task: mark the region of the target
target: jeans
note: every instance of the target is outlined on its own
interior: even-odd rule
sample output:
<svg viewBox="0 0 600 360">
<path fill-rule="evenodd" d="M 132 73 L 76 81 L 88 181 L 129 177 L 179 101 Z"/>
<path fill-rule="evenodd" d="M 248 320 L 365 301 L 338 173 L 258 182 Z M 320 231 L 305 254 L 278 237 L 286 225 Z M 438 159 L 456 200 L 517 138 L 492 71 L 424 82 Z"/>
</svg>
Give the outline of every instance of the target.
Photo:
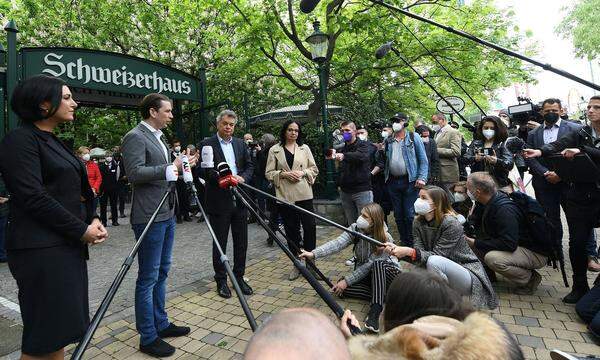
<svg viewBox="0 0 600 360">
<path fill-rule="evenodd" d="M 414 186 L 415 182 L 409 182 L 407 176 L 399 177 L 393 177 L 391 175 L 387 182 L 388 190 L 392 202 L 396 224 L 400 235 L 400 239 L 403 246 L 413 247 L 413 241 L 412 226 L 415 214 L 414 209 L 414 204 L 418 196 L 419 190 Z"/>
<path fill-rule="evenodd" d="M 357 219 L 364 206 L 373 202 L 373 193 L 371 190 L 354 193 L 347 193 L 340 190 L 340 196 L 341 200 L 348 226 L 356 222 Z"/>
<path fill-rule="evenodd" d="M 588 326 L 588 330 L 600 340 L 600 284 L 597 284 L 585 295 L 576 303 L 576 311 L 579 316 Z"/>
<path fill-rule="evenodd" d="M 594 230 L 593 230 L 591 235 L 587 243 L 586 250 L 587 255 L 590 256 L 598 256 L 598 250 L 596 246 L 596 234 Z"/>
<path fill-rule="evenodd" d="M 138 257 L 139 268 L 135 291 L 135 305 L 136 327 L 140 335 L 140 345 L 147 345 L 157 339 L 159 331 L 163 330 L 169 326 L 169 322 L 165 308 L 166 282 L 171 263 L 171 257 L 174 239 L 175 225 L 175 220 L 172 218 L 165 221 L 152 223 L 139 248 Z M 137 240 L 141 234 L 146 224 L 133 224 L 132 227 Z"/>
<path fill-rule="evenodd" d="M 5 260 L 7 259 L 7 256 L 5 248 L 5 242 L 7 223 L 8 217 L 6 216 L 4 217 L 0 217 L 0 260 L 4 261 Z"/>
<path fill-rule="evenodd" d="M 434 255 L 428 258 L 426 266 L 428 271 L 435 273 L 444 279 L 452 289 L 456 290 L 460 295 L 470 296 L 472 293 L 472 279 L 470 271 L 461 265 L 442 256 Z"/>
</svg>

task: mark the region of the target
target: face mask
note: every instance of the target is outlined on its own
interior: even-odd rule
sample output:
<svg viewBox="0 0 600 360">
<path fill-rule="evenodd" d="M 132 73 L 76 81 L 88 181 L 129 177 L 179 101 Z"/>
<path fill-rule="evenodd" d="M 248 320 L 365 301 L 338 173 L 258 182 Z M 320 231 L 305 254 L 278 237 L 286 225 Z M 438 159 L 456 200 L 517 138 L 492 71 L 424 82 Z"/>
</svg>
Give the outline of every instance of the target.
<svg viewBox="0 0 600 360">
<path fill-rule="evenodd" d="M 356 221 L 356 227 L 359 229 L 364 230 L 369 228 L 370 227 L 370 223 L 364 217 L 360 216 L 359 216 Z"/>
<path fill-rule="evenodd" d="M 352 133 L 348 132 L 344 132 L 343 135 L 343 140 L 347 142 L 352 140 Z"/>
<path fill-rule="evenodd" d="M 175 152 L 179 153 L 181 150 L 181 146 L 175 146 L 174 149 Z"/>
<path fill-rule="evenodd" d="M 393 123 L 392 126 L 392 128 L 394 132 L 398 132 L 402 130 L 405 126 L 405 124 L 403 123 Z"/>
<path fill-rule="evenodd" d="M 491 129 L 486 129 L 482 131 L 483 136 L 487 139 L 489 140 L 493 138 L 495 134 L 495 130 Z"/>
<path fill-rule="evenodd" d="M 544 122 L 545 120 L 546 124 L 551 125 L 555 124 L 558 120 L 559 118 L 559 114 L 551 112 L 544 115 Z"/>
<path fill-rule="evenodd" d="M 382 131 L 381 133 L 381 137 L 384 139 L 386 139 L 389 135 L 390 134 L 386 131 Z"/>
<path fill-rule="evenodd" d="M 465 222 L 466 224 L 466 218 L 461 214 L 456 215 L 457 219 L 462 226 Z"/>
<path fill-rule="evenodd" d="M 467 195 L 472 201 L 476 201 L 476 199 L 474 195 L 475 194 L 472 194 L 467 188 Z"/>
<path fill-rule="evenodd" d="M 432 211 L 431 205 L 430 205 L 428 201 L 419 198 L 415 201 L 414 206 L 415 212 L 420 215 L 424 215 Z"/>
<path fill-rule="evenodd" d="M 460 193 L 456 192 L 453 194 L 456 202 L 462 202 L 466 200 L 467 200 L 467 195 L 463 194 L 465 193 Z"/>
<path fill-rule="evenodd" d="M 429 143 L 429 137 L 424 137 L 426 138 L 422 138 L 422 141 L 425 143 Z"/>
<path fill-rule="evenodd" d="M 249 139 L 247 139 L 246 142 L 246 144 L 248 144 L 252 143 L 253 140 Z"/>
<path fill-rule="evenodd" d="M 434 124 L 433 126 L 432 124 L 432 129 L 434 132 L 438 132 L 441 128 L 439 124 Z"/>
<path fill-rule="evenodd" d="M 106 162 L 110 163 L 111 161 L 112 163 L 113 158 L 111 157 L 107 157 L 105 158 Z"/>
<path fill-rule="evenodd" d="M 367 135 L 365 134 L 360 134 L 356 136 L 361 140 L 366 141 L 367 139 Z"/>
<path fill-rule="evenodd" d="M 83 160 L 87 162 L 88 161 L 90 160 L 90 155 L 88 154 L 84 154 L 82 157 Z"/>
</svg>

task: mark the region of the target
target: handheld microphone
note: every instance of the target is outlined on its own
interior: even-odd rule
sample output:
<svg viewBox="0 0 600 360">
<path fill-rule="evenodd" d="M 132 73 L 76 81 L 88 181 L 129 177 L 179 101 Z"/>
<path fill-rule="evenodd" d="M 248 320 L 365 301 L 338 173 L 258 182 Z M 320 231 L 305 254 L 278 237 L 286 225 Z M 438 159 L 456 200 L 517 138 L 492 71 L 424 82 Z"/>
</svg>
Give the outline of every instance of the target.
<svg viewBox="0 0 600 360">
<path fill-rule="evenodd" d="M 313 11 L 320 1 L 321 0 L 301 0 L 300 3 L 300 9 L 302 12 L 307 14 Z"/>
<path fill-rule="evenodd" d="M 183 179 L 186 184 L 187 191 L 190 196 L 188 196 L 189 202 L 189 209 L 195 212 L 198 208 L 197 197 L 197 192 L 193 180 L 193 176 L 187 155 L 182 154 L 180 157 L 182 163 Z"/>
<path fill-rule="evenodd" d="M 219 175 L 218 186 L 222 189 L 228 189 L 233 186 L 234 187 L 238 185 L 237 179 L 233 175 L 230 166 L 226 162 L 222 162 L 217 165 L 217 171 Z"/>
<path fill-rule="evenodd" d="M 376 50 L 375 55 L 377 59 L 381 59 L 386 56 L 389 51 L 391 50 L 392 46 L 392 42 L 388 42 L 382 45 Z"/>
<path fill-rule="evenodd" d="M 212 168 L 214 167 L 213 156 L 213 150 L 212 146 L 206 145 L 202 147 L 201 156 L 202 161 L 201 164 L 201 168 Z"/>
</svg>

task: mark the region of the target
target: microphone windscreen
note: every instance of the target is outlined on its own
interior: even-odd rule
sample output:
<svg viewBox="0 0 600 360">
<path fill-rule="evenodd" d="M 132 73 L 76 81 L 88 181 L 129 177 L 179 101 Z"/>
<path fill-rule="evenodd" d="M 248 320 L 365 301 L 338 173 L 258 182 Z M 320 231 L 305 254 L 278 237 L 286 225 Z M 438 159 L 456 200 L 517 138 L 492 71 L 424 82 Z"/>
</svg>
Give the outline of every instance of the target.
<svg viewBox="0 0 600 360">
<path fill-rule="evenodd" d="M 392 42 L 388 42 L 379 47 L 376 52 L 375 55 L 377 59 L 381 59 L 391 50 Z"/>
<path fill-rule="evenodd" d="M 202 147 L 201 156 L 202 161 L 201 164 L 201 168 L 212 168 L 214 167 L 213 156 L 213 150 L 212 146 L 206 145 Z"/>
<path fill-rule="evenodd" d="M 307 14 L 313 11 L 320 1 L 321 0 L 301 0 L 300 3 L 300 9 L 302 12 Z"/>
<path fill-rule="evenodd" d="M 511 137 L 506 140 L 505 145 L 508 150 L 513 154 L 516 154 L 521 152 L 525 149 L 526 145 L 524 141 L 519 137 Z"/>
<path fill-rule="evenodd" d="M 183 172 L 183 178 L 184 182 L 189 183 L 193 182 L 193 177 L 191 169 L 187 155 L 181 155 L 182 168 Z"/>
<path fill-rule="evenodd" d="M 226 162 L 222 162 L 217 165 L 217 172 L 219 173 L 219 177 L 223 177 L 232 174 L 230 166 Z"/>
</svg>

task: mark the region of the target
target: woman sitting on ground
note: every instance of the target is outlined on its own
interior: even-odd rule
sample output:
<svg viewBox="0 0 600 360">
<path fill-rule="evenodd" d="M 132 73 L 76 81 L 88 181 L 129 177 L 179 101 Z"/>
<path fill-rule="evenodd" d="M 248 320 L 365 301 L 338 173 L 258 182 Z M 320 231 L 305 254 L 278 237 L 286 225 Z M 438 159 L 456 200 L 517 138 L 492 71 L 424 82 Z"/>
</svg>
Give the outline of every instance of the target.
<svg viewBox="0 0 600 360">
<path fill-rule="evenodd" d="M 436 186 L 428 186 L 420 191 L 419 197 L 415 203 L 415 211 L 418 215 L 413 222 L 414 248 L 397 246 L 390 243 L 386 247 L 386 251 L 400 259 L 405 258 L 414 263 L 438 274 L 448 282 L 449 286 L 462 295 L 470 296 L 472 304 L 477 307 L 493 309 L 498 306 L 498 299 L 481 263 L 473 252 L 464 238 L 463 228 L 449 202 L 447 194 L 443 189 Z"/>
<path fill-rule="evenodd" d="M 355 258 L 354 271 L 350 274 L 345 276 L 334 286 L 333 291 L 339 296 L 366 299 L 370 300 L 371 304 L 370 310 L 365 320 L 367 328 L 374 332 L 379 332 L 379 316 L 383 307 L 384 297 L 388 287 L 400 271 L 400 267 L 396 259 L 392 258 L 381 249 L 377 248 L 368 242 L 348 232 L 344 232 L 336 239 L 328 242 L 318 247 L 311 252 L 302 251 L 300 258 L 316 259 L 340 252 L 348 246 L 353 245 Z M 387 231 L 384 221 L 384 212 L 380 205 L 372 203 L 365 206 L 356 222 L 348 227 L 352 230 L 363 233 L 379 241 L 392 243 L 393 239 Z"/>
<path fill-rule="evenodd" d="M 349 319 L 354 326 L 358 326 L 358 322 L 347 309 L 340 323 L 341 332 L 348 338 L 348 346 L 353 359 L 460 359 L 519 360 L 524 359 L 521 349 L 512 336 L 503 325 L 484 313 L 475 311 L 469 304 L 464 302 L 461 295 L 449 287 L 444 279 L 433 273 L 416 269 L 398 275 L 392 283 L 386 296 L 386 303 L 381 317 L 383 334 L 379 336 L 360 335 L 352 337 L 347 325 Z"/>
</svg>

